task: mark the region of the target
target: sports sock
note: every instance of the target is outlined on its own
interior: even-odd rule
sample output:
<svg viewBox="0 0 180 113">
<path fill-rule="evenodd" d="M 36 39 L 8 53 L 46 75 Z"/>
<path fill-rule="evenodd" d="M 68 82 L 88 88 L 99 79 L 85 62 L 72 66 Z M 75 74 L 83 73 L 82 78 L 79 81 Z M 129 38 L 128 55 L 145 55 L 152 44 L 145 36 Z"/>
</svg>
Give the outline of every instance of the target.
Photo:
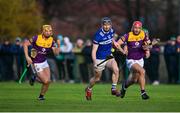
<svg viewBox="0 0 180 113">
<path fill-rule="evenodd" d="M 141 94 L 142 96 L 145 92 L 146 94 L 145 90 L 141 90 Z"/>
<path fill-rule="evenodd" d="M 92 88 L 88 87 L 87 88 L 88 90 L 92 90 Z"/>
<path fill-rule="evenodd" d="M 112 84 L 112 89 L 116 89 L 117 84 Z"/>
</svg>

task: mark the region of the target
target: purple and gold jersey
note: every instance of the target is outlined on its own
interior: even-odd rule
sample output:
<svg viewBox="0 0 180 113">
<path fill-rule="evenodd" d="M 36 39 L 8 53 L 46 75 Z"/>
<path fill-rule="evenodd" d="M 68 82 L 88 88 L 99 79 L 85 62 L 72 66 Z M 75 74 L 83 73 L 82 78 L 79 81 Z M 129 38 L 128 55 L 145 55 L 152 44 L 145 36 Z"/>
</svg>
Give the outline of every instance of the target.
<svg viewBox="0 0 180 113">
<path fill-rule="evenodd" d="M 128 50 L 128 54 L 127 59 L 131 59 L 138 60 L 144 57 L 145 53 L 144 55 L 144 51 L 142 47 L 142 46 L 144 43 L 149 41 L 149 40 L 144 31 L 142 29 L 140 33 L 138 34 L 140 35 L 134 35 L 133 32 L 130 32 L 124 35 L 121 39 L 122 41 L 127 43 Z"/>
<path fill-rule="evenodd" d="M 42 35 L 37 35 L 39 36 L 34 36 L 30 41 L 32 45 L 31 53 L 31 57 L 33 61 L 33 63 L 41 63 L 45 61 L 47 56 L 47 53 L 51 51 L 51 49 L 54 45 L 54 42 L 53 37 L 50 37 L 46 39 L 43 38 Z"/>
</svg>

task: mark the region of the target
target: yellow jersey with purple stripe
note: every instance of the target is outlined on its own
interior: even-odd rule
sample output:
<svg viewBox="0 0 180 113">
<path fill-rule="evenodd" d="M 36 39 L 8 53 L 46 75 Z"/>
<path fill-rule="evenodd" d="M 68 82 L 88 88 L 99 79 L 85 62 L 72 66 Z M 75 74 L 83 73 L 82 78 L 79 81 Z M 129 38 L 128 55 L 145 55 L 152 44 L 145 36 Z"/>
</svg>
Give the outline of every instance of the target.
<svg viewBox="0 0 180 113">
<path fill-rule="evenodd" d="M 144 55 L 144 49 L 143 51 L 142 45 L 149 41 L 149 38 L 148 38 L 143 30 L 142 29 L 138 35 L 134 35 L 133 32 L 130 32 L 124 35 L 121 39 L 121 40 L 127 44 L 128 50 L 128 54 L 127 59 L 131 59 L 138 60 L 144 57 L 145 53 Z"/>
<path fill-rule="evenodd" d="M 54 42 L 53 37 L 45 38 L 43 38 L 41 34 L 36 36 L 35 36 L 31 39 L 30 40 L 30 41 L 32 45 L 31 53 L 31 57 L 33 61 L 33 63 L 41 63 L 45 61 L 48 53 L 50 52 L 52 47 L 53 47 L 55 43 Z"/>
</svg>

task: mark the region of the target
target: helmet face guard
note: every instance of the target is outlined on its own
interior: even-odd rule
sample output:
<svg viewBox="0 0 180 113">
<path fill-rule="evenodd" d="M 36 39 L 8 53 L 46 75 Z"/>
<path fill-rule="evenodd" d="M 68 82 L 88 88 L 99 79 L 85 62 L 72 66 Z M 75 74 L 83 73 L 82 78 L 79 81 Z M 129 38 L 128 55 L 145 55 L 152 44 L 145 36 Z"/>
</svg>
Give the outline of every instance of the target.
<svg viewBox="0 0 180 113">
<path fill-rule="evenodd" d="M 42 32 L 47 31 L 48 31 L 52 30 L 52 26 L 50 25 L 43 25 L 42 28 Z"/>
<path fill-rule="evenodd" d="M 132 27 L 131 26 L 131 31 L 135 30 L 134 29 L 134 27 L 142 29 L 142 23 L 139 21 L 134 21 Z"/>
<path fill-rule="evenodd" d="M 103 19 L 102 17 L 101 23 L 102 25 L 107 24 L 113 25 L 112 24 L 112 22 L 110 18 L 108 17 L 104 17 Z"/>
<path fill-rule="evenodd" d="M 142 23 L 139 21 L 134 21 L 133 23 L 133 27 L 141 27 L 142 29 Z"/>
<path fill-rule="evenodd" d="M 53 34 L 52 30 L 52 26 L 50 25 L 43 25 L 42 28 L 42 34 L 46 37 L 52 36 Z"/>
<path fill-rule="evenodd" d="M 131 32 L 132 32 L 137 35 L 138 33 L 139 35 L 141 28 L 142 30 L 142 23 L 139 21 L 134 21 L 132 27 L 131 28 Z"/>
</svg>

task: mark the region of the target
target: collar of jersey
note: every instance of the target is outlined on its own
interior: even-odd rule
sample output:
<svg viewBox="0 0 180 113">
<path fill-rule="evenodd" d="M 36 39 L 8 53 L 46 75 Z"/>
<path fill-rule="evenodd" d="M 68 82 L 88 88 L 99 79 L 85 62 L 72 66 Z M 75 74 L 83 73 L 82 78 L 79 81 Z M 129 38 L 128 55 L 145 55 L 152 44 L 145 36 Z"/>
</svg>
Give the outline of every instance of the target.
<svg viewBox="0 0 180 113">
<path fill-rule="evenodd" d="M 111 30 L 112 28 L 107 32 L 104 31 L 102 27 L 101 30 L 104 34 L 108 34 Z"/>
<path fill-rule="evenodd" d="M 39 47 L 50 48 L 51 46 L 53 41 L 53 37 L 49 37 L 49 38 L 45 40 L 42 36 L 42 34 L 40 35 L 38 35 L 38 37 L 36 41 L 36 45 L 41 46 Z"/>
</svg>

